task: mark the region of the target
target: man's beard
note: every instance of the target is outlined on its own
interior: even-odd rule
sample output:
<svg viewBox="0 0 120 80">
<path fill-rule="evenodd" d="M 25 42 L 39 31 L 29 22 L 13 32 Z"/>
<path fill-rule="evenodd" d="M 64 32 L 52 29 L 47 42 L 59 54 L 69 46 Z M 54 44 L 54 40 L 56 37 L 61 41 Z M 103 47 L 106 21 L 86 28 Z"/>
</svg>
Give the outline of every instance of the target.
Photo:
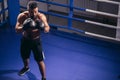
<svg viewBox="0 0 120 80">
<path fill-rule="evenodd" d="M 29 17 L 34 20 L 38 17 L 37 16 L 33 16 L 35 15 Z"/>
</svg>

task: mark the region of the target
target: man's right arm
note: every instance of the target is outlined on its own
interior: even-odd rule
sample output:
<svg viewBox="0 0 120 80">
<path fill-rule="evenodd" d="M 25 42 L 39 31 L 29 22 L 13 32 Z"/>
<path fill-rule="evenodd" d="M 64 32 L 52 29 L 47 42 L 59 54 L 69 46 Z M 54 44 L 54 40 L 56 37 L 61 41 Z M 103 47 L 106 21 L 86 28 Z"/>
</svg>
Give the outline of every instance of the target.
<svg viewBox="0 0 120 80">
<path fill-rule="evenodd" d="M 15 31 L 18 33 L 24 32 L 23 31 L 22 27 L 23 25 L 22 26 L 23 20 L 23 13 L 19 14 L 17 18 L 17 22 L 15 27 Z"/>
</svg>

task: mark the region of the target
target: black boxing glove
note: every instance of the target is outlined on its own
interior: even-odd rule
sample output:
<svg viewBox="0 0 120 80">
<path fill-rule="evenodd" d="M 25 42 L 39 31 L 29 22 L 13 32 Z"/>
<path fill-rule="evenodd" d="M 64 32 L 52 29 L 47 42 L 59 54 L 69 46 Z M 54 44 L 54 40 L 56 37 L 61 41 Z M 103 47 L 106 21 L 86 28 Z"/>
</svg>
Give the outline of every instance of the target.
<svg viewBox="0 0 120 80">
<path fill-rule="evenodd" d="M 35 28 L 36 24 L 37 23 L 33 22 L 35 21 L 30 18 L 27 18 L 23 23 L 23 30 L 26 30 L 30 28 Z"/>
<path fill-rule="evenodd" d="M 38 19 L 34 22 L 36 23 L 36 28 L 39 29 L 44 29 L 44 23 Z"/>
</svg>

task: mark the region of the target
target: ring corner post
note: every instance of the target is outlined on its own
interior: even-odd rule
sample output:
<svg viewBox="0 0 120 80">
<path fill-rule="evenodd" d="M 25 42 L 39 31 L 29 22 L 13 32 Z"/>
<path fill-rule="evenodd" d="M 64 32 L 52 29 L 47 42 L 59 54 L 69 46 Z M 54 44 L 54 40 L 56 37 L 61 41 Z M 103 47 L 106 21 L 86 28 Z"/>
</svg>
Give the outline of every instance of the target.
<svg viewBox="0 0 120 80">
<path fill-rule="evenodd" d="M 17 17 L 19 13 L 20 9 L 19 0 L 7 0 L 8 5 L 8 9 L 9 19 L 9 23 L 11 27 L 14 27 L 16 23 Z"/>
<path fill-rule="evenodd" d="M 73 11 L 74 4 L 74 0 L 70 0 L 69 5 L 69 13 L 68 24 L 68 28 L 71 28 L 72 27 L 72 23 Z"/>
</svg>

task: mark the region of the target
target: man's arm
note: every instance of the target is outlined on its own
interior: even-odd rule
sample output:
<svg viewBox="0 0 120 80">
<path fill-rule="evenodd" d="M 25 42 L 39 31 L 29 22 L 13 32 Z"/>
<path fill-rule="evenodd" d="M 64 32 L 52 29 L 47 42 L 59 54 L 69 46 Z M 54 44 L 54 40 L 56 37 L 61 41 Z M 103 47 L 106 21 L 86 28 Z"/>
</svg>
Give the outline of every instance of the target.
<svg viewBox="0 0 120 80">
<path fill-rule="evenodd" d="M 49 32 L 50 28 L 50 26 L 49 26 L 45 15 L 43 14 L 41 14 L 41 19 L 44 24 L 44 28 L 45 26 L 44 30 L 46 33 Z"/>
<path fill-rule="evenodd" d="M 17 18 L 17 22 L 15 27 L 15 31 L 18 33 L 19 33 L 23 32 L 22 25 L 23 21 L 22 23 L 23 19 L 23 13 L 19 14 Z"/>
</svg>

